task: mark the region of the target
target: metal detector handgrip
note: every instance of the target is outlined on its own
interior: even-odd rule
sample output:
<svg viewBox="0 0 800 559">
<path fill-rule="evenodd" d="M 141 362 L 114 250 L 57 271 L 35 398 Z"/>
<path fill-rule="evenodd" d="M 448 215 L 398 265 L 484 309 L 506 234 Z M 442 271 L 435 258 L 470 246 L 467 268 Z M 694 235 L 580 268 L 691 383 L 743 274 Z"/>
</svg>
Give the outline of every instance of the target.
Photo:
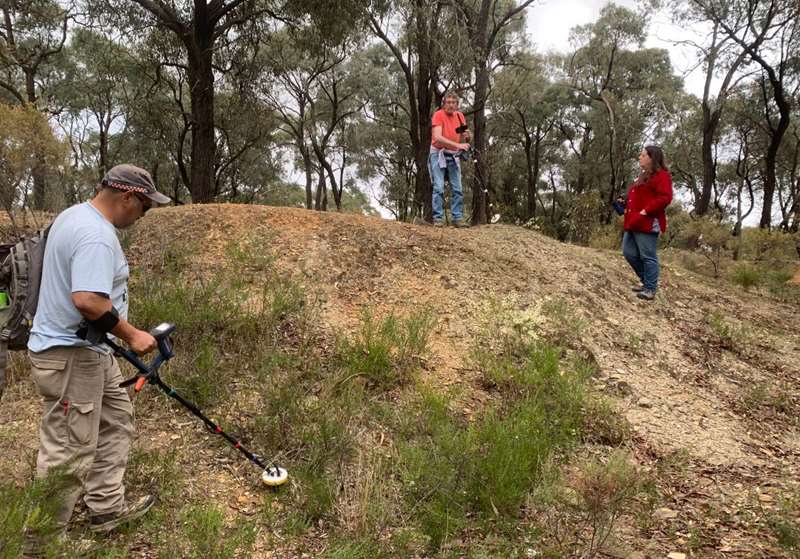
<svg viewBox="0 0 800 559">
<path fill-rule="evenodd" d="M 105 343 L 129 362 L 139 371 L 136 376 L 122 382 L 119 387 L 126 387 L 135 383 L 134 390 L 138 393 L 149 380 L 158 378 L 158 368 L 174 356 L 170 335 L 175 329 L 175 325 L 167 323 L 162 323 L 149 332 L 156 340 L 159 353 L 148 366 L 143 363 L 137 354 L 129 350 L 124 349 L 109 339 L 105 339 Z"/>
</svg>

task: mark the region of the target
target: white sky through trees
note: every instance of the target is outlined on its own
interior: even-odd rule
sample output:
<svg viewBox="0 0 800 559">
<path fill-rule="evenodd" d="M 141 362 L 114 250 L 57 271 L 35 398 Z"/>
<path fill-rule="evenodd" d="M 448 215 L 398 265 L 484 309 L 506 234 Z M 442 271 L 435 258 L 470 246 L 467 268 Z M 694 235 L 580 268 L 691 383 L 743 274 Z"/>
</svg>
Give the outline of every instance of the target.
<svg viewBox="0 0 800 559">
<path fill-rule="evenodd" d="M 611 2 L 607 0 L 540 0 L 526 10 L 527 33 L 536 51 L 541 53 L 550 51 L 566 52 L 572 49 L 569 43 L 570 30 L 576 26 L 594 22 L 598 19 L 602 8 Z M 702 30 L 683 29 L 670 21 L 669 14 L 662 12 L 648 12 L 645 17 L 648 36 L 645 46 L 649 48 L 662 48 L 669 52 L 674 72 L 685 79 L 684 87 L 687 92 L 702 96 L 704 78 L 702 74 L 702 67 L 697 67 L 696 52 L 689 46 L 676 46 L 674 42 L 680 40 L 697 39 Z M 642 2 L 634 0 L 616 0 L 614 4 L 628 8 L 637 13 L 642 11 Z M 685 76 L 690 69 L 695 70 Z"/>
</svg>

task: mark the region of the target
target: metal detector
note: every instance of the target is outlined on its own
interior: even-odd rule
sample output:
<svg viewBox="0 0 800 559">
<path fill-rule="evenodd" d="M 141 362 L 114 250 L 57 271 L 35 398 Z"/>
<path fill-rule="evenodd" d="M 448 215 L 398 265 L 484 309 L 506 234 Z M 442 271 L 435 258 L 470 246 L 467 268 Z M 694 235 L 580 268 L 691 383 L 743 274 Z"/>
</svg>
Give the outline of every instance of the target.
<svg viewBox="0 0 800 559">
<path fill-rule="evenodd" d="M 195 405 L 184 398 L 162 380 L 158 373 L 160 367 L 175 355 L 173 351 L 173 345 L 170 336 L 176 329 L 175 325 L 167 323 L 162 323 L 149 332 L 157 341 L 159 352 L 149 365 L 145 364 L 135 352 L 122 348 L 106 336 L 101 341 L 134 366 L 138 371 L 136 376 L 122 382 L 119 387 L 134 385 L 134 390 L 138 393 L 148 382 L 159 387 L 170 397 L 176 400 L 204 423 L 211 432 L 221 436 L 234 448 L 238 450 L 253 463 L 263 470 L 261 478 L 264 484 L 271 487 L 275 487 L 285 484 L 288 479 L 288 474 L 285 469 L 275 464 L 265 465 L 261 458 L 244 447 L 240 442 L 224 431 L 217 424 L 202 413 Z"/>
</svg>

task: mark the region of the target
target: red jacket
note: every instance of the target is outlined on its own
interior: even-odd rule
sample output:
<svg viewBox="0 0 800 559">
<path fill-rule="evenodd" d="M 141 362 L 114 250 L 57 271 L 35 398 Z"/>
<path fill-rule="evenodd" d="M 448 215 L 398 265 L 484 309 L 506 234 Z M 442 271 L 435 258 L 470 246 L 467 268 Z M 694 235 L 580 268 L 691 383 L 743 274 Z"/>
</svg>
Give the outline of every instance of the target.
<svg viewBox="0 0 800 559">
<path fill-rule="evenodd" d="M 671 175 L 668 171 L 661 169 L 646 182 L 642 183 L 635 182 L 628 191 L 624 217 L 624 230 L 629 231 L 651 233 L 663 233 L 667 226 L 665 210 L 672 200 L 673 194 Z M 646 213 L 643 217 L 640 212 L 643 208 Z"/>
</svg>

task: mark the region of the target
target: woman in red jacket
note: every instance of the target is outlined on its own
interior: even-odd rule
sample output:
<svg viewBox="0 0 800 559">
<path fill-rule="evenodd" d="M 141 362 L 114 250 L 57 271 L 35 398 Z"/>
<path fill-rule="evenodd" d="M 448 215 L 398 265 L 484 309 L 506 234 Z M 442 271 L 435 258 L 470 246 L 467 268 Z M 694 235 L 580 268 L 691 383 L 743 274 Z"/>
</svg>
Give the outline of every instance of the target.
<svg viewBox="0 0 800 559">
<path fill-rule="evenodd" d="M 667 229 L 665 209 L 671 203 L 673 194 L 671 176 L 665 163 L 663 151 L 658 146 L 646 146 L 639 155 L 640 175 L 630 188 L 624 206 L 624 234 L 622 248 L 624 255 L 642 284 L 633 288 L 640 299 L 653 300 L 657 289 L 660 268 L 657 253 L 658 236 Z"/>
</svg>

